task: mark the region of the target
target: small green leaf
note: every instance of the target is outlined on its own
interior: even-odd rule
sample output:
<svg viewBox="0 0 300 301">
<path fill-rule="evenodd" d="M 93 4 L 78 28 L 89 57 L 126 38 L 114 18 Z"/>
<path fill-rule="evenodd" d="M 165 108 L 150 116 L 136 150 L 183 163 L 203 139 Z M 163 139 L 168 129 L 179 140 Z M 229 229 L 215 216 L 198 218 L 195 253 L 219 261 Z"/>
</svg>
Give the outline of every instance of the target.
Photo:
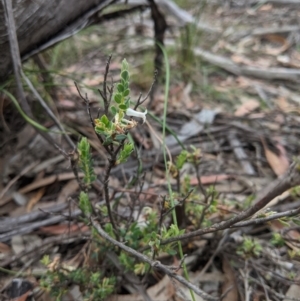
<svg viewBox="0 0 300 301">
<path fill-rule="evenodd" d="M 130 105 L 130 98 L 127 98 L 125 101 L 125 105 L 126 105 L 128 109 Z"/>
<path fill-rule="evenodd" d="M 111 106 L 110 109 L 113 115 L 116 115 L 117 114 L 117 110 L 115 106 Z"/>
<path fill-rule="evenodd" d="M 177 168 L 180 170 L 187 161 L 188 152 L 186 150 L 182 150 L 181 152 L 176 159 L 175 163 Z"/>
<path fill-rule="evenodd" d="M 127 137 L 127 135 L 121 134 L 117 135 L 116 135 L 115 139 L 118 141 L 122 141 L 126 139 Z"/>
<path fill-rule="evenodd" d="M 107 127 L 108 127 L 110 122 L 109 121 L 109 120 L 106 115 L 103 115 L 101 118 L 101 122 Z"/>
<path fill-rule="evenodd" d="M 122 64 L 122 68 L 121 66 L 122 72 L 124 70 L 128 70 L 129 65 L 126 59 L 123 59 Z"/>
<path fill-rule="evenodd" d="M 89 188 L 91 183 L 96 179 L 93 168 L 93 163 L 91 158 L 90 149 L 90 145 L 86 137 L 83 137 L 79 143 L 78 144 L 79 163 L 79 167 L 80 167 L 84 174 L 84 182 L 87 186 Z M 95 127 L 96 131 L 97 131 L 97 126 Z"/>
<path fill-rule="evenodd" d="M 126 108 L 128 107 L 124 104 L 120 104 L 119 107 L 119 109 L 124 110 L 128 109 Z"/>
<path fill-rule="evenodd" d="M 125 71 L 122 71 L 121 76 L 122 79 L 126 82 L 130 81 L 129 80 L 129 72 L 127 70 L 123 70 Z"/>
<path fill-rule="evenodd" d="M 123 92 L 123 96 L 125 97 L 129 95 L 130 93 L 130 91 L 131 90 L 127 89 Z"/>
<path fill-rule="evenodd" d="M 85 192 L 81 191 L 80 193 L 79 202 L 79 207 L 83 213 L 87 216 L 90 216 L 92 212 L 92 206 L 89 199 L 87 194 Z"/>
<path fill-rule="evenodd" d="M 44 255 L 42 259 L 40 261 L 43 265 L 47 266 L 51 263 L 49 255 Z"/>
<path fill-rule="evenodd" d="M 177 253 L 177 251 L 175 250 L 169 249 L 171 250 L 167 250 L 167 253 L 172 256 L 176 255 Z"/>
<path fill-rule="evenodd" d="M 125 89 L 124 90 L 124 86 L 120 83 L 117 85 L 117 89 L 119 93 L 123 93 Z"/>
<path fill-rule="evenodd" d="M 122 100 L 122 95 L 118 93 L 114 95 L 114 99 L 116 103 L 120 104 Z"/>
</svg>

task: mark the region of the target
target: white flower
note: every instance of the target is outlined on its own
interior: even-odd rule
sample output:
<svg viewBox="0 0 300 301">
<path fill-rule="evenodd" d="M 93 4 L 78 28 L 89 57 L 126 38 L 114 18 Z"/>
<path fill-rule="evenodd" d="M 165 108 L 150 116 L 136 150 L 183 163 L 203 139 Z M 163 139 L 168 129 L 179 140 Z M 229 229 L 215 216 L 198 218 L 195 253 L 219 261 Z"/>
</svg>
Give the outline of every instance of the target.
<svg viewBox="0 0 300 301">
<path fill-rule="evenodd" d="M 131 116 L 141 118 L 143 119 L 143 123 L 145 123 L 146 119 L 147 110 L 144 112 L 139 112 L 134 110 L 130 108 L 129 107 L 126 111 L 126 115 L 129 116 Z"/>
</svg>

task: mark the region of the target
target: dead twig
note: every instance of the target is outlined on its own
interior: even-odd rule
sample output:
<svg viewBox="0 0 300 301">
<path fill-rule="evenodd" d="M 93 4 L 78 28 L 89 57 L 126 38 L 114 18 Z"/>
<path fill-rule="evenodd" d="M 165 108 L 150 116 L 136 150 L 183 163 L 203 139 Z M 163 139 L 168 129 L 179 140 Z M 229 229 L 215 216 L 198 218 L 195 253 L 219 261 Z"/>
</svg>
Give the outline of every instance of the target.
<svg viewBox="0 0 300 301">
<path fill-rule="evenodd" d="M 160 270 L 162 272 L 173 278 L 185 286 L 192 290 L 201 297 L 206 300 L 217 301 L 221 298 L 211 296 L 206 293 L 200 289 L 195 285 L 191 283 L 181 276 L 175 273 L 166 266 L 162 264 L 158 261 L 154 261 L 145 255 L 135 250 L 116 240 L 109 236 L 95 220 L 91 219 L 91 223 L 98 233 L 101 236 L 108 241 L 126 252 L 142 261 L 147 263 L 154 269 Z"/>
<path fill-rule="evenodd" d="M 63 135 L 71 148 L 74 149 L 75 149 L 75 145 L 71 139 L 67 134 L 64 129 L 62 125 L 55 115 L 43 99 L 33 85 L 29 79 L 24 73 L 21 69 L 21 74 L 23 78 L 34 95 L 37 98 L 41 105 L 50 117 L 61 131 L 62 131 Z"/>
<path fill-rule="evenodd" d="M 15 78 L 16 80 L 18 97 L 20 102 L 21 107 L 28 116 L 32 118 L 33 116 L 31 109 L 27 101 L 24 90 L 22 84 L 21 78 L 22 72 L 22 68 L 20 55 L 18 42 L 16 33 L 16 29 L 11 0 L 2 0 L 7 28 L 8 35 L 9 37 L 10 47 L 12 59 Z M 65 151 L 53 140 L 51 136 L 44 132 L 34 127 L 37 132 L 46 140 L 59 151 L 63 154 L 66 159 L 68 157 Z"/>
<path fill-rule="evenodd" d="M 258 218 L 252 219 L 245 221 L 240 222 L 232 226 L 232 228 L 243 227 L 252 225 L 256 225 L 268 222 L 274 220 L 286 217 L 289 217 L 298 215 L 300 212 L 300 206 L 299 208 L 292 210 L 287 211 L 279 213 L 273 214 L 270 216 L 262 218 Z"/>
<path fill-rule="evenodd" d="M 0 262 L 0 267 L 5 267 L 25 256 L 27 256 L 32 253 L 33 253 L 32 257 L 36 257 L 39 254 L 44 253 L 53 245 L 57 243 L 60 244 L 66 243 L 70 243 L 76 240 L 87 239 L 89 238 L 89 233 L 85 233 L 85 236 L 82 235 L 82 233 L 68 233 L 60 235 L 46 238 L 45 238 L 42 243 L 42 247 L 38 249 L 36 245 L 27 248 L 23 251 L 18 254 L 14 255 L 9 254 L 8 256 L 3 259 L 4 260 Z"/>
<path fill-rule="evenodd" d="M 265 207 L 268 203 L 276 197 L 284 192 L 289 189 L 300 184 L 300 180 L 299 163 L 294 162 L 290 167 L 286 174 L 271 183 L 264 189 L 260 193 L 255 200 L 253 205 L 244 211 L 226 221 L 224 221 L 215 224 L 210 227 L 196 230 L 192 232 L 175 237 L 171 238 L 161 241 L 161 245 L 171 243 L 180 240 L 184 240 L 203 235 L 203 234 L 210 233 L 222 230 L 229 228 L 253 215 L 261 209 Z"/>
<path fill-rule="evenodd" d="M 252 165 L 251 164 L 249 159 L 246 153 L 242 147 L 240 140 L 237 137 L 236 133 L 232 131 L 230 131 L 228 139 L 230 144 L 233 149 L 234 153 L 236 157 L 239 161 L 245 173 L 248 175 L 254 176 L 256 173 Z"/>
<path fill-rule="evenodd" d="M 77 216 L 81 215 L 81 210 L 77 209 L 72 212 L 69 216 L 68 215 L 69 212 L 69 211 L 64 212 L 60 215 L 51 217 L 45 220 L 38 221 L 25 226 L 25 225 L 21 227 L 0 235 L 0 242 L 4 242 L 10 239 L 14 236 L 16 235 L 20 235 L 30 233 L 34 230 L 44 226 L 52 225 L 56 223 L 58 223 L 65 220 L 67 216 L 69 217 L 67 218 L 73 218 Z"/>
</svg>

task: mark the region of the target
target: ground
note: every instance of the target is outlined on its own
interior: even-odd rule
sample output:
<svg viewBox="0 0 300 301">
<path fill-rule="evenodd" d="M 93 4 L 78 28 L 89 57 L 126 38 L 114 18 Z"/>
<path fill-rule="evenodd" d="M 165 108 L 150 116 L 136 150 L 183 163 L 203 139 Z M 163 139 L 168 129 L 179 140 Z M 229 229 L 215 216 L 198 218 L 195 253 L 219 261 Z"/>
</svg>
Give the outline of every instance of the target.
<svg viewBox="0 0 300 301">
<path fill-rule="evenodd" d="M 208 231 L 181 241 L 190 281 L 215 300 L 223 295 L 223 300 L 288 300 L 299 297 L 299 183 L 295 181 L 280 190 L 283 181 L 298 159 L 300 146 L 298 85 L 300 76 L 299 25 L 300 3 L 282 5 L 272 1 L 214 1 L 207 3 L 196 1 L 177 1 L 178 5 L 192 16 L 192 23 L 184 25 L 169 9 L 162 9 L 169 26 L 164 41 L 170 66 L 170 86 L 166 85 L 165 63 L 152 94 L 138 109 L 142 112 L 148 109 L 147 120 L 144 124 L 137 118 L 138 126 L 129 132 L 136 148 L 127 162 L 113 167 L 109 179 L 109 192 L 116 216 L 127 221 L 137 221 L 139 225 L 150 224 L 153 212 L 161 216 L 167 212 L 164 222 L 167 229 L 171 223 L 170 187 L 174 195 L 179 226 L 188 233 L 216 225 L 252 208 L 263 199 L 261 195 L 274 195 L 260 210 L 231 226 L 217 231 Z M 89 224 L 82 219 L 78 205 L 80 186 L 72 170 L 72 162 L 40 136 L 21 116 L 9 98 L 1 95 L 0 156 L 1 181 L 0 186 L 0 284 L 2 297 L 11 296 L 16 278 L 22 279 L 24 291 L 18 291 L 15 301 L 25 300 L 33 290 L 37 300 L 51 300 L 48 293 L 41 294 L 38 285 L 56 262 L 68 272 L 98 266 L 108 279 L 113 270 L 108 261 L 113 263 L 115 275 L 118 281 L 109 300 L 145 300 L 145 291 L 152 300 L 189 300 L 191 296 L 188 289 L 160 271 L 137 276 L 120 268 L 116 248 L 103 255 Z M 104 115 L 104 104 L 98 89 L 102 90 L 107 60 L 112 53 L 108 82 L 119 82 L 122 61 L 125 57 L 129 63 L 131 98 L 135 102 L 141 92 L 145 97 L 154 79 L 154 60 L 153 25 L 149 9 L 139 13 L 105 22 L 87 29 L 41 54 L 40 59 L 46 63 L 48 78 L 39 70 L 34 59 L 27 61 L 23 67 L 28 77 L 63 125 L 76 146 L 82 136 L 87 137 L 90 144 L 96 179 L 88 194 L 93 206 L 101 208 L 105 202 L 103 188 L 108 156 L 92 127 L 83 97 L 89 99 L 92 119 Z M 54 122 L 49 117 L 26 86 L 26 93 L 37 121 L 52 131 L 50 135 L 72 159 L 76 150 L 62 136 Z M 177 175 L 165 169 L 164 148 L 168 161 L 175 163 L 184 146 L 190 154 Z M 167 265 L 180 266 L 180 255 L 162 252 L 154 258 Z M 82 287 L 74 282 L 68 284 L 66 294 L 61 300 L 83 300 L 79 292 Z M 0 88 L 15 91 L 10 80 Z M 39 261 L 48 254 L 51 262 L 45 265 Z M 143 280 L 146 287 L 131 284 Z M 166 120 L 163 114 L 167 92 Z M 134 246 L 129 233 L 127 245 Z M 81 98 L 73 81 L 78 84 Z M 142 250 L 145 246 L 138 244 L 137 249 Z M 278 213 L 277 219 L 268 217 Z M 178 275 L 183 275 L 182 269 L 177 270 Z"/>
</svg>

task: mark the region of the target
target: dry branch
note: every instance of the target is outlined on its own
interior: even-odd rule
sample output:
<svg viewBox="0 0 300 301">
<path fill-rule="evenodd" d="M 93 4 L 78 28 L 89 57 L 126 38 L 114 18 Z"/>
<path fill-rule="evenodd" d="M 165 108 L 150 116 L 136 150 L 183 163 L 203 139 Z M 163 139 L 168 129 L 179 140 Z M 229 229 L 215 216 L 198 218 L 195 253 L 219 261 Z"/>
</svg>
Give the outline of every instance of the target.
<svg viewBox="0 0 300 301">
<path fill-rule="evenodd" d="M 169 239 L 161 241 L 161 245 L 167 244 L 175 241 L 188 239 L 202 235 L 208 233 L 216 232 L 222 230 L 230 228 L 239 222 L 243 221 L 252 216 L 260 210 L 267 206 L 273 199 L 289 189 L 298 185 L 300 185 L 300 168 L 299 163 L 293 163 L 290 167 L 286 174 L 269 184 L 266 188 L 261 191 L 254 201 L 254 205 L 232 218 L 228 220 L 217 223 L 207 228 L 201 229 Z"/>
<path fill-rule="evenodd" d="M 171 270 L 166 266 L 162 264 L 158 261 L 154 261 L 150 259 L 150 258 L 118 241 L 114 239 L 102 229 L 99 223 L 92 219 L 91 218 L 91 222 L 94 228 L 97 230 L 98 234 L 111 243 L 116 246 L 133 256 L 137 258 L 143 262 L 147 263 L 154 269 L 160 270 L 162 272 L 173 278 L 185 286 L 192 290 L 198 295 L 204 299 L 214 301 L 220 300 L 220 298 L 211 296 L 206 293 L 200 289 L 195 285 L 191 283 L 181 276 L 177 274 Z"/>
</svg>

